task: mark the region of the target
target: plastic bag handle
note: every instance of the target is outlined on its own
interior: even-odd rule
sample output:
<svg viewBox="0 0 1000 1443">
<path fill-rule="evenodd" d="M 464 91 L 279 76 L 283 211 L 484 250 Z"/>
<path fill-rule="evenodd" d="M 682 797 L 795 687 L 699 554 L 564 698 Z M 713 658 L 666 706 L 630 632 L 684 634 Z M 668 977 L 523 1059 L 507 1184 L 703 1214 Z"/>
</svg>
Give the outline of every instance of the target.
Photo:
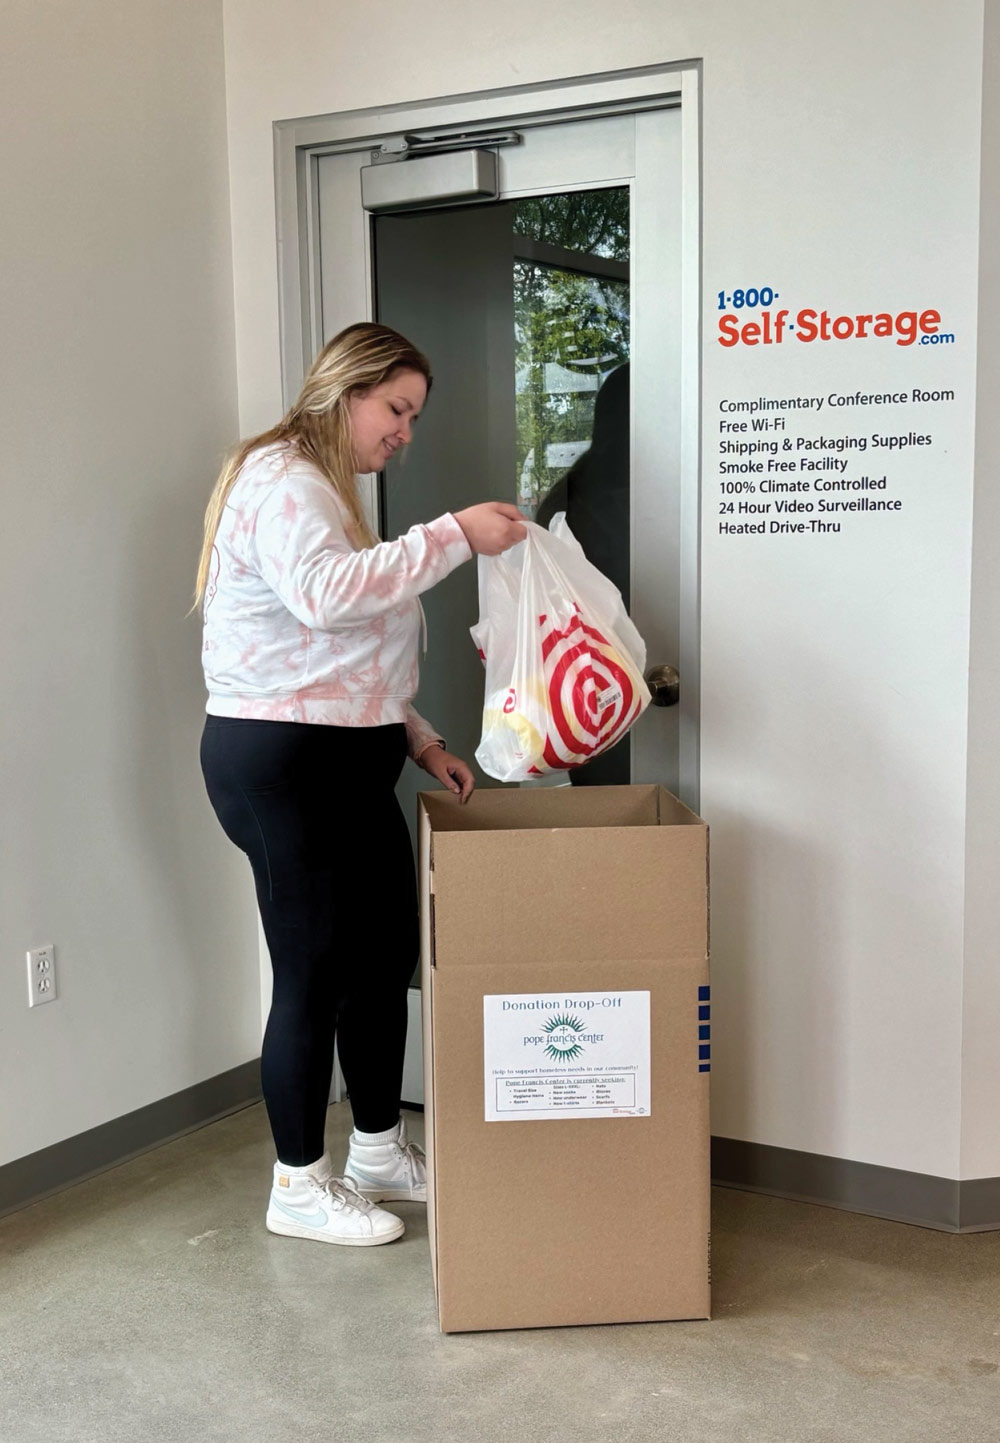
<svg viewBox="0 0 1000 1443">
<path fill-rule="evenodd" d="M 566 580 L 553 554 L 549 544 L 550 536 L 546 529 L 533 522 L 526 522 L 527 534 L 527 541 L 533 548 L 536 555 L 541 559 L 550 575 L 561 592 L 567 592 Z M 567 544 L 564 540 L 560 543 L 557 539 L 557 544 Z"/>
<path fill-rule="evenodd" d="M 514 569 L 506 553 L 493 556 L 478 555 L 478 583 L 480 618 L 485 615 L 487 599 L 487 578 L 491 573 L 502 581 L 512 599 L 516 602 L 520 586 L 519 573 L 515 575 Z M 513 549 L 525 543 L 517 543 Z"/>
</svg>

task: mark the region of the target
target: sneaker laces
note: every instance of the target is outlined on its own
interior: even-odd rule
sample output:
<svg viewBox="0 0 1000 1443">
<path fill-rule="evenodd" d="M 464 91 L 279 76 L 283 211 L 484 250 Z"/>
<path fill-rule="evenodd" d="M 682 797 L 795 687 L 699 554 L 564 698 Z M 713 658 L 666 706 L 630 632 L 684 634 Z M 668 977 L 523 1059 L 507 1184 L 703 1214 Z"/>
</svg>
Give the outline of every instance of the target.
<svg viewBox="0 0 1000 1443">
<path fill-rule="evenodd" d="M 403 1132 L 397 1144 L 402 1155 L 402 1160 L 410 1170 L 411 1177 L 416 1177 L 425 1172 L 425 1152 L 419 1144 L 407 1140 L 405 1132 Z"/>
<path fill-rule="evenodd" d="M 321 1182 L 315 1178 L 311 1180 L 314 1188 L 318 1193 L 329 1200 L 335 1212 L 356 1212 L 360 1214 L 367 1214 L 373 1210 L 373 1206 L 354 1186 L 349 1179 L 331 1177 Z"/>
<path fill-rule="evenodd" d="M 409 1157 L 413 1157 L 423 1160 L 425 1155 L 423 1149 L 415 1142 L 409 1140 L 405 1119 L 401 1119 L 399 1135 L 396 1141 L 396 1146 Z"/>
</svg>

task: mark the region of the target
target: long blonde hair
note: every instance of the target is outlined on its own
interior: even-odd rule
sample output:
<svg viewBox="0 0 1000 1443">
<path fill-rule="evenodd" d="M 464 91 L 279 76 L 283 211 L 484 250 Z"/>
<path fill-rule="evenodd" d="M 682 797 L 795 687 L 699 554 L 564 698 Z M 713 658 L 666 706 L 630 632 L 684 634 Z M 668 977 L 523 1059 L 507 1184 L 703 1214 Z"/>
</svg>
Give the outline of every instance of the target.
<svg viewBox="0 0 1000 1443">
<path fill-rule="evenodd" d="M 432 380 L 428 358 L 394 329 L 364 321 L 345 328 L 322 349 L 307 374 L 298 398 L 276 426 L 241 443 L 227 460 L 215 484 L 205 513 L 204 536 L 195 586 L 195 609 L 203 604 L 217 531 L 229 494 L 247 458 L 254 450 L 280 442 L 289 442 L 300 455 L 315 464 L 342 501 L 349 515 L 351 540 L 361 550 L 379 541 L 366 520 L 357 485 L 349 403 L 352 396 L 381 384 L 397 369 L 410 369 L 424 375 L 429 392 Z"/>
</svg>

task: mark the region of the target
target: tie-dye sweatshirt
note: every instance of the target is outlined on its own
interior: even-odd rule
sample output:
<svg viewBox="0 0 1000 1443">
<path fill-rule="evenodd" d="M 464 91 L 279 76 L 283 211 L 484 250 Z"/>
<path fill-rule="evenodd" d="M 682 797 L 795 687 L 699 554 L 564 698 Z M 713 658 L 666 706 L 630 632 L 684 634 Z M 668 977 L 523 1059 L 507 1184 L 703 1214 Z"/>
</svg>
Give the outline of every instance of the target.
<svg viewBox="0 0 1000 1443">
<path fill-rule="evenodd" d="M 347 536 L 347 514 L 335 492 L 314 466 L 286 445 L 275 445 L 250 454 L 231 491 L 217 531 L 204 610 L 203 662 L 208 691 L 207 711 L 214 715 L 362 727 L 404 722 L 413 758 L 440 737 L 410 705 L 418 687 L 418 653 L 422 618 L 418 597 L 472 555 L 463 531 L 450 513 L 413 528 L 394 541 L 355 551 Z"/>
</svg>

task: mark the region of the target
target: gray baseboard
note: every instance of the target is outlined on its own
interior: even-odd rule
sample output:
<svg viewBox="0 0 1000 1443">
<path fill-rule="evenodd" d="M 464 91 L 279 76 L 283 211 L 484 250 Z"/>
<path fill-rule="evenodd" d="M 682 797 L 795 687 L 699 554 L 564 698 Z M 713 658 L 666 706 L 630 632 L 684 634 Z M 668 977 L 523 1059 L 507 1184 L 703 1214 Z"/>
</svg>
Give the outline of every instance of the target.
<svg viewBox="0 0 1000 1443">
<path fill-rule="evenodd" d="M 259 1101 L 261 1096 L 259 1059 L 254 1059 L 228 1071 L 123 1116 L 0 1167 L 0 1217 L 24 1207 Z"/>
<path fill-rule="evenodd" d="M 716 1185 L 828 1206 L 955 1233 L 1000 1230 L 1000 1177 L 959 1181 L 721 1137 L 712 1137 L 712 1181 Z M 20 1209 L 260 1101 L 259 1058 L 112 1121 L 0 1167 L 0 1217 Z"/>
<path fill-rule="evenodd" d="M 712 1137 L 712 1181 L 716 1185 L 834 1207 L 934 1229 L 958 1233 L 1000 1230 L 1000 1177 L 960 1181 L 722 1137 Z"/>
</svg>

